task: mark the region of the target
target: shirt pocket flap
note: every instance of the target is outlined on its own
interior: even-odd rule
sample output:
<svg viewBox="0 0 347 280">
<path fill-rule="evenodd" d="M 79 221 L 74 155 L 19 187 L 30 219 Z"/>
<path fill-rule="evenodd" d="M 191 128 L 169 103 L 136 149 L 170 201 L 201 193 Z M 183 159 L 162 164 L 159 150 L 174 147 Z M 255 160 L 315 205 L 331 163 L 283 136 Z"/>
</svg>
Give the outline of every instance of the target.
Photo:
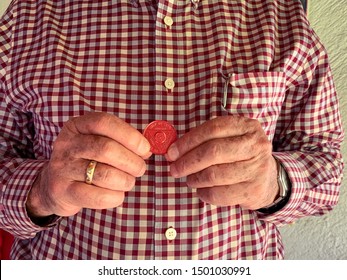
<svg viewBox="0 0 347 280">
<path fill-rule="evenodd" d="M 286 85 L 286 77 L 284 72 L 247 72 L 249 73 L 232 74 L 229 81 L 229 86 L 247 90 L 251 93 L 263 92 L 263 91 L 270 94 L 274 92 L 278 92 L 284 89 Z"/>
<path fill-rule="evenodd" d="M 286 75 L 282 72 L 247 72 L 249 73 L 235 74 L 231 74 L 225 88 L 224 99 L 225 109 L 229 114 L 242 116 L 250 118 L 256 119 L 263 124 L 264 129 L 272 129 L 278 117 L 285 98 L 286 86 Z"/>
</svg>

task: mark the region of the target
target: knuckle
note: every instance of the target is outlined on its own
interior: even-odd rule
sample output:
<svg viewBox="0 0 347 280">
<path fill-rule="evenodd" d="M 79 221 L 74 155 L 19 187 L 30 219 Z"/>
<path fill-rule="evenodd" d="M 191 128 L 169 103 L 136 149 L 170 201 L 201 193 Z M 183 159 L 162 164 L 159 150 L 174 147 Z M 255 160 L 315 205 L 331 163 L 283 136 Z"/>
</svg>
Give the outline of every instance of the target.
<svg viewBox="0 0 347 280">
<path fill-rule="evenodd" d="M 197 194 L 200 199 L 206 203 L 213 205 L 217 205 L 217 201 L 215 192 L 214 192 L 213 188 L 202 188 L 197 190 Z"/>
<path fill-rule="evenodd" d="M 218 135 L 222 132 L 221 131 L 225 130 L 225 126 L 228 124 L 224 121 L 226 120 L 222 121 L 221 119 L 213 119 L 208 127 L 206 128 L 209 130 L 205 132 L 208 133 L 212 135 Z"/>
<path fill-rule="evenodd" d="M 218 140 L 214 141 L 211 141 L 208 145 L 206 149 L 206 153 L 212 158 L 216 158 L 220 157 L 222 153 L 222 149 L 221 144 Z"/>
<path fill-rule="evenodd" d="M 127 175 L 126 175 L 123 180 L 123 184 L 124 188 L 126 191 L 130 191 L 134 186 L 136 181 L 135 177 Z"/>
<path fill-rule="evenodd" d="M 93 125 L 101 129 L 102 130 L 107 127 L 110 123 L 112 118 L 112 115 L 106 113 L 98 112 L 93 112 L 88 114 L 85 116 L 89 118 L 93 121 L 86 122 L 87 129 L 89 125 L 92 130 Z"/>
<path fill-rule="evenodd" d="M 76 132 L 76 123 L 78 123 L 79 117 L 75 117 L 71 118 L 64 123 L 62 130 L 60 133 L 60 135 L 64 135 L 63 134 L 69 131 L 72 131 Z"/>
<path fill-rule="evenodd" d="M 146 169 L 146 164 L 144 160 L 140 157 L 132 154 L 126 151 L 119 151 L 118 154 L 118 161 L 114 164 L 117 164 L 115 166 L 120 169 L 120 170 L 130 174 L 136 177 L 140 177 L 141 176 L 145 173 Z"/>
<path fill-rule="evenodd" d="M 104 186 L 110 186 L 111 189 L 129 191 L 135 184 L 135 178 L 132 176 L 128 174 L 121 172 L 110 167 L 108 167 L 104 168 L 96 169 L 94 175 L 94 181 Z"/>
<path fill-rule="evenodd" d="M 205 175 L 205 179 L 207 183 L 211 186 L 214 185 L 217 179 L 217 176 L 215 171 L 214 168 L 208 168 L 207 170 L 206 168 Z"/>
<path fill-rule="evenodd" d="M 259 141 L 259 146 L 261 150 L 264 154 L 271 154 L 272 152 L 272 145 L 268 139 L 264 136 L 265 137 L 261 137 Z"/>
<path fill-rule="evenodd" d="M 48 170 L 52 173 L 58 173 L 58 175 L 62 175 L 59 173 L 62 173 L 66 166 L 62 161 L 61 158 L 54 155 L 53 155 L 50 160 L 48 166 Z"/>
<path fill-rule="evenodd" d="M 94 140 L 96 143 L 96 147 L 94 151 L 96 154 L 100 154 L 100 153 L 105 155 L 113 153 L 114 147 L 112 141 L 105 140 L 104 138 L 99 137 L 95 137 Z M 93 146 L 89 145 L 87 145 L 91 147 Z"/>
<path fill-rule="evenodd" d="M 74 157 L 75 153 L 76 152 L 72 150 L 74 149 L 78 151 L 82 147 L 73 147 L 71 143 L 72 142 L 70 138 L 68 139 L 62 137 L 58 137 L 52 146 L 52 153 L 51 158 L 57 159 L 57 158 L 61 159 L 65 159 L 67 158 L 69 159 Z"/>
<path fill-rule="evenodd" d="M 248 142 L 251 143 L 250 147 L 252 151 L 256 152 L 256 153 L 264 155 L 265 154 L 271 154 L 272 152 L 272 145 L 264 133 L 260 133 L 254 132 L 245 136 Z"/>
<path fill-rule="evenodd" d="M 200 188 L 210 186 L 211 184 L 209 181 L 208 176 L 205 171 L 201 171 L 203 172 L 196 173 L 188 176 L 187 179 L 187 185 L 193 188 Z"/>
<path fill-rule="evenodd" d="M 247 124 L 248 127 L 251 128 L 252 132 L 253 131 L 263 130 L 262 129 L 261 123 L 258 120 L 249 118 L 250 119 L 247 119 L 245 120 Z"/>
<path fill-rule="evenodd" d="M 189 163 L 184 159 L 183 159 L 181 160 L 180 160 L 174 163 L 175 168 L 179 174 L 185 174 L 189 167 Z"/>
<path fill-rule="evenodd" d="M 116 167 L 121 171 L 129 174 L 132 176 L 137 177 L 141 177 L 145 172 L 146 171 L 146 167 L 145 163 L 141 160 L 137 160 L 125 159 L 121 161 L 123 162 L 119 162 L 119 165 Z"/>
<path fill-rule="evenodd" d="M 97 168 L 100 166 L 97 166 L 94 173 L 94 181 L 102 182 L 107 183 L 109 183 L 113 181 L 114 175 L 113 177 L 113 172 L 108 168 Z"/>
</svg>

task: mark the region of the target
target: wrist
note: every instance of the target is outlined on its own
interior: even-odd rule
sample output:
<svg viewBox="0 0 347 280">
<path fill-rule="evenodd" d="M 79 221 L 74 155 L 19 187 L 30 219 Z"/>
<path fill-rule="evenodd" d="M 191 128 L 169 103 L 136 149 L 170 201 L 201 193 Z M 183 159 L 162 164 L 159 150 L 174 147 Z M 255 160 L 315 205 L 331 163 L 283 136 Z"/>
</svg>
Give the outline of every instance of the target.
<svg viewBox="0 0 347 280">
<path fill-rule="evenodd" d="M 47 217 L 54 216 L 53 213 L 47 210 L 46 211 L 47 207 L 45 207 L 44 199 L 42 199 L 41 184 L 43 170 L 38 176 L 34 182 L 30 191 L 29 192 L 26 203 L 26 208 L 28 216 L 35 224 L 40 224 L 42 223 L 38 220 L 47 220 Z"/>
<path fill-rule="evenodd" d="M 290 195 L 291 191 L 291 184 L 287 173 L 284 168 L 280 163 L 280 162 L 276 160 L 277 166 L 277 179 L 278 193 L 273 202 L 265 207 L 263 207 L 257 210 L 258 211 L 263 213 L 270 214 L 275 212 L 278 211 L 284 207 L 289 200 Z"/>
</svg>

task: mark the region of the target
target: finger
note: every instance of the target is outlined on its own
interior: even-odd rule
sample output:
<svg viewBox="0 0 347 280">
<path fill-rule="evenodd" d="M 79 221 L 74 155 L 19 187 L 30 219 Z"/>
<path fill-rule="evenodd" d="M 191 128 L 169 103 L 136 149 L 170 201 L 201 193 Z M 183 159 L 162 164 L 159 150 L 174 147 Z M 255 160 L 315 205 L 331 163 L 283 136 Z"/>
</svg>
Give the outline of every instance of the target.
<svg viewBox="0 0 347 280">
<path fill-rule="evenodd" d="M 100 187 L 105 188 L 112 190 L 125 191 L 130 191 L 134 186 L 136 181 L 135 177 L 110 165 L 97 162 L 96 166 L 93 173 L 92 184 Z M 68 161 L 68 164 L 58 166 L 59 172 L 59 177 L 62 178 L 63 176 L 65 182 L 85 182 L 86 178 L 86 173 L 90 160 L 78 159 L 73 161 Z"/>
<path fill-rule="evenodd" d="M 115 168 L 111 167 L 111 166 L 100 163 L 98 163 L 95 169 L 93 177 L 92 184 L 101 188 L 110 189 L 110 190 L 127 192 L 131 190 L 135 185 L 136 179 L 135 177 Z"/>
<path fill-rule="evenodd" d="M 268 205 L 269 201 L 274 201 L 269 199 L 268 194 L 265 192 L 262 184 L 244 182 L 239 184 L 222 186 L 218 186 L 210 188 L 201 188 L 197 189 L 197 195 L 200 199 L 206 203 L 217 206 L 233 206 L 238 205 L 245 209 L 255 210 Z"/>
<path fill-rule="evenodd" d="M 127 173 L 113 167 L 109 165 L 98 162 L 95 167 L 92 179 L 92 184 L 101 188 L 103 188 L 118 191 L 130 191 L 134 187 L 136 179 L 135 177 Z M 86 178 L 86 172 L 89 161 L 83 160 L 79 160 L 74 163 L 75 168 L 70 169 L 68 176 L 69 181 L 85 182 Z"/>
<path fill-rule="evenodd" d="M 125 192 L 106 189 L 80 182 L 76 182 L 71 184 L 66 194 L 66 203 L 73 205 L 78 205 L 82 208 L 99 209 L 104 209 L 116 207 L 122 204 L 124 200 Z"/>
<path fill-rule="evenodd" d="M 242 205 L 246 201 L 247 201 L 250 194 L 247 182 L 242 184 L 221 186 L 210 188 L 203 188 L 197 189 L 197 195 L 200 199 L 206 203 L 217 206 L 229 206 Z"/>
<path fill-rule="evenodd" d="M 237 116 L 226 116 L 224 117 L 220 117 L 210 120 L 195 128 L 178 139 L 175 143 L 171 145 L 166 156 L 169 161 L 174 161 L 191 150 L 210 140 L 214 139 L 231 137 L 244 135 L 247 133 L 253 132 L 261 127 L 258 121 L 250 119 Z"/>
<path fill-rule="evenodd" d="M 70 140 L 70 147 L 65 149 L 61 155 L 55 155 L 55 160 L 58 156 L 63 158 L 59 159 L 67 163 L 67 165 L 75 165 L 74 161 L 79 159 L 94 160 L 100 163 L 104 163 L 129 174 L 136 177 L 143 175 L 146 169 L 145 161 L 139 156 L 117 142 L 109 138 L 101 136 L 91 135 L 84 135 L 78 134 Z"/>
<path fill-rule="evenodd" d="M 146 138 L 136 129 L 122 120 L 113 115 L 104 113 L 94 112 L 80 117 L 74 118 L 66 125 L 70 126 L 70 129 L 78 133 L 83 134 L 91 134 L 103 136 L 110 138 L 118 142 L 122 145 L 128 149 L 144 158 L 149 157 L 151 153 L 150 150 L 150 145 Z"/>
<path fill-rule="evenodd" d="M 199 172 L 188 176 L 186 182 L 188 187 L 195 188 L 207 188 L 214 187 L 218 186 L 231 185 L 253 181 L 259 167 L 257 163 L 253 163 L 252 161 L 243 161 L 241 162 L 230 163 L 228 164 L 214 165 Z"/>
<path fill-rule="evenodd" d="M 242 136 L 220 139 L 216 139 L 202 144 L 184 155 L 170 165 L 170 171 L 172 176 L 178 178 L 193 174 L 205 169 L 211 166 L 220 164 L 251 160 L 252 159 L 267 153 L 271 154 L 271 145 L 266 137 L 260 137 L 255 134 L 246 134 Z"/>
</svg>

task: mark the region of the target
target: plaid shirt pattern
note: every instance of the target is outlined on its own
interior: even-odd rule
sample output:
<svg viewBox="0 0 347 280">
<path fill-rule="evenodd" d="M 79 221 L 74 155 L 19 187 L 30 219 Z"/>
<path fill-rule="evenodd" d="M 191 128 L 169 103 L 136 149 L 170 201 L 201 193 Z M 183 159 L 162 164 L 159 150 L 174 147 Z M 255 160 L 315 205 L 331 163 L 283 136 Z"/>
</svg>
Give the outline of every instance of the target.
<svg viewBox="0 0 347 280">
<path fill-rule="evenodd" d="M 14 0 L 0 22 L 0 226 L 16 236 L 11 258 L 21 259 L 283 259 L 284 252 L 278 227 L 309 215 L 321 215 L 332 209 L 338 200 L 343 164 L 339 148 L 343 137 L 337 98 L 326 52 L 307 20 L 299 0 L 260 0 L 242 1 L 220 0 L 156 0 L 84 1 Z M 175 126 L 179 136 L 209 119 L 224 115 L 235 114 L 259 120 L 273 146 L 273 154 L 284 166 L 292 183 L 292 191 L 289 203 L 281 210 L 270 216 L 236 207 L 216 207 L 200 201 L 193 190 L 186 187 L 184 179 L 174 179 L 169 174 L 168 164 L 163 156 L 152 156 L 148 161 L 148 170 L 127 195 L 123 205 L 114 209 L 98 210 L 84 209 L 73 217 L 60 218 L 48 227 L 42 228 L 33 224 L 28 217 L 25 208 L 25 201 L 33 181 L 50 158 L 52 145 L 66 120 L 91 111 L 101 111 L 116 115 L 141 131 L 153 120 L 167 120 Z M 174 228 L 178 234 L 174 240 L 168 240 L 164 232 L 169 228 Z M 175 83 L 173 88 L 164 87 L 166 79 L 172 79 Z"/>
</svg>

